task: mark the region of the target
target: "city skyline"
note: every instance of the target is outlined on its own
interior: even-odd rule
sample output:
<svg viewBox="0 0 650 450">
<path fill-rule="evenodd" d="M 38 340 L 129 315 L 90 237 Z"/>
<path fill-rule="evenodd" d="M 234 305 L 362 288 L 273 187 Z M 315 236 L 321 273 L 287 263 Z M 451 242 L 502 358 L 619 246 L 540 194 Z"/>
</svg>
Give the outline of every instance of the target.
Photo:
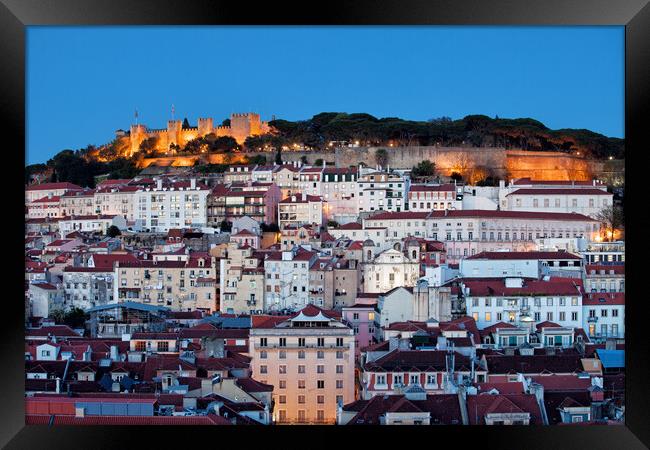
<svg viewBox="0 0 650 450">
<path fill-rule="evenodd" d="M 446 115 L 456 120 L 472 113 L 511 118 L 532 117 L 552 129 L 585 128 L 612 137 L 624 137 L 624 47 L 623 27 L 123 27 L 29 27 L 27 35 L 27 164 L 43 162 L 65 148 L 75 149 L 109 142 L 118 128 L 128 129 L 137 108 L 139 122 L 154 128 L 164 128 L 174 104 L 176 119 L 188 118 L 192 124 L 199 117 L 227 118 L 232 112 L 255 111 L 268 121 L 272 116 L 289 120 L 305 120 L 323 111 L 362 112 L 381 117 L 399 117 L 411 120 L 425 120 Z"/>
</svg>

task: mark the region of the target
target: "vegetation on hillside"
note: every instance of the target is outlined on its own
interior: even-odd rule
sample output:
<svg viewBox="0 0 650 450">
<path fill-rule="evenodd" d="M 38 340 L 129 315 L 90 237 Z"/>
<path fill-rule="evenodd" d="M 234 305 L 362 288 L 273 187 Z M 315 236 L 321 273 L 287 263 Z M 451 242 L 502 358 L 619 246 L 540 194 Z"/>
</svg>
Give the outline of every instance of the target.
<svg viewBox="0 0 650 450">
<path fill-rule="evenodd" d="M 470 115 L 458 120 L 443 117 L 426 121 L 413 121 L 392 117 L 379 119 L 369 114 L 361 113 L 352 114 L 333 112 L 324 112 L 302 121 L 272 120 L 269 124 L 275 132 L 246 139 L 245 146 L 249 151 L 265 148 L 276 149 L 283 146 L 290 147 L 298 144 L 310 149 L 324 150 L 333 142 L 347 142 L 367 146 L 389 146 L 426 145 L 488 147 L 499 147 L 538 151 L 558 151 L 576 153 L 595 158 L 624 158 L 624 139 L 607 137 L 585 129 L 569 129 L 551 130 L 539 121 L 529 118 L 509 119 L 493 118 L 483 115 Z"/>
</svg>

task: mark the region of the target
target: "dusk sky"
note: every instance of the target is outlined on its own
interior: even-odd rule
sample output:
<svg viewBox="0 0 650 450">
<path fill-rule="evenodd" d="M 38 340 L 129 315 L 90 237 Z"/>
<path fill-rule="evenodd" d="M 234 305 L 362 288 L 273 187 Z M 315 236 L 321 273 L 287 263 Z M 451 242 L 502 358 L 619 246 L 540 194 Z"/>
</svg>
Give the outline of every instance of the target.
<svg viewBox="0 0 650 450">
<path fill-rule="evenodd" d="M 376 27 L 27 27 L 27 164 L 43 162 L 61 150 L 102 144 L 113 140 L 116 128 L 128 129 L 137 108 L 140 122 L 152 128 L 165 128 L 174 103 L 177 120 L 186 117 L 194 125 L 198 117 L 212 117 L 219 123 L 233 112 L 259 112 L 264 120 L 275 118 L 302 120 L 321 112 L 366 112 L 375 116 L 422 120 L 445 116 L 458 119 L 472 113 L 505 118 L 532 117 L 552 128 L 586 128 L 607 136 L 624 137 L 624 27 Z"/>
</svg>

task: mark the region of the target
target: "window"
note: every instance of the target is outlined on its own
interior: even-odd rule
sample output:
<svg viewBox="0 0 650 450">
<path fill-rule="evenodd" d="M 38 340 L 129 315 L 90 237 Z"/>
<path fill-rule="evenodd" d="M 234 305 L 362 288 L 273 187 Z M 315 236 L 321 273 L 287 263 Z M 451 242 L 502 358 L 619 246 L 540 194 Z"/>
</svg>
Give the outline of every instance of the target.
<svg viewBox="0 0 650 450">
<path fill-rule="evenodd" d="M 262 347 L 266 347 L 267 345 L 267 338 L 260 338 L 260 346 Z"/>
<path fill-rule="evenodd" d="M 534 315 L 534 319 L 537 323 L 538 322 L 541 320 L 541 313 L 539 312 L 535 312 Z"/>
<path fill-rule="evenodd" d="M 336 346 L 339 347 L 343 347 L 344 345 L 343 338 L 337 338 L 336 341 Z"/>
<path fill-rule="evenodd" d="M 318 351 L 317 354 L 317 359 L 324 359 L 324 352 L 322 351 Z"/>
<path fill-rule="evenodd" d="M 553 312 L 547 312 L 547 319 L 548 321 L 552 321 L 553 319 Z"/>
<path fill-rule="evenodd" d="M 601 317 L 607 317 L 608 315 L 608 310 L 606 309 L 602 309 L 601 312 Z"/>
<path fill-rule="evenodd" d="M 137 351 L 141 351 L 141 352 L 146 350 L 146 342 L 144 341 L 137 341 L 136 343 L 135 350 Z"/>
<path fill-rule="evenodd" d="M 612 309 L 612 317 L 618 317 L 618 309 Z"/>
<path fill-rule="evenodd" d="M 318 365 L 317 368 L 317 373 L 322 374 L 324 373 L 324 365 Z"/>
<path fill-rule="evenodd" d="M 571 315 L 571 320 L 573 321 L 577 321 L 578 319 L 578 313 L 576 312 L 572 312 Z"/>
<path fill-rule="evenodd" d="M 386 375 L 376 375 L 376 384 L 381 385 L 385 385 L 386 383 Z"/>
<path fill-rule="evenodd" d="M 419 384 L 419 375 L 415 374 L 416 375 L 410 375 L 409 380 L 409 384 Z"/>
<path fill-rule="evenodd" d="M 325 345 L 324 342 L 324 338 L 318 338 L 317 340 L 317 344 L 319 347 L 323 347 Z"/>
<path fill-rule="evenodd" d="M 343 387 L 343 380 L 339 380 L 341 379 L 337 380 L 336 381 L 336 389 L 342 389 Z"/>
<path fill-rule="evenodd" d="M 336 358 L 339 359 L 343 359 L 343 352 L 341 351 L 336 351 Z"/>
<path fill-rule="evenodd" d="M 336 368 L 336 373 L 343 373 L 343 365 L 337 365 Z"/>
<path fill-rule="evenodd" d="M 497 313 L 497 321 L 502 321 L 502 313 Z"/>
<path fill-rule="evenodd" d="M 304 389 L 306 385 L 305 380 L 298 380 L 298 388 L 300 389 Z"/>
<path fill-rule="evenodd" d="M 267 366 L 265 365 L 261 365 L 260 368 L 260 373 L 262 374 L 266 374 L 267 372 Z"/>
<path fill-rule="evenodd" d="M 565 321 L 565 312 L 561 311 L 563 312 L 559 312 L 559 320 L 561 321 Z"/>
<path fill-rule="evenodd" d="M 317 420 L 320 421 L 324 421 L 324 410 L 317 410 Z"/>
<path fill-rule="evenodd" d="M 285 404 L 286 402 L 286 396 L 284 395 L 280 395 L 279 398 L 279 403 L 281 404 Z"/>
<path fill-rule="evenodd" d="M 478 320 L 479 315 L 476 311 L 475 313 L 472 313 L 472 316 L 475 322 L 479 321 Z"/>
<path fill-rule="evenodd" d="M 486 322 L 490 322 L 491 320 L 491 314 L 490 312 L 486 312 L 485 315 L 485 320 Z"/>
<path fill-rule="evenodd" d="M 157 344 L 157 350 L 160 352 L 165 352 L 169 351 L 169 343 L 166 341 L 159 341 Z"/>
<path fill-rule="evenodd" d="M 280 338 L 279 341 L 279 346 L 282 347 L 286 347 L 286 338 Z"/>
<path fill-rule="evenodd" d="M 298 359 L 305 359 L 305 352 L 304 350 L 300 350 L 299 352 L 298 350 Z"/>
<path fill-rule="evenodd" d="M 286 380 L 279 380 L 279 388 L 281 389 L 285 389 L 286 387 Z"/>
<path fill-rule="evenodd" d="M 325 384 L 324 380 L 317 380 L 317 388 L 320 389 L 324 389 Z"/>
<path fill-rule="evenodd" d="M 398 385 L 403 383 L 403 376 L 401 375 L 394 375 L 393 380 L 393 384 Z"/>
<path fill-rule="evenodd" d="M 318 395 L 317 398 L 317 403 L 320 404 L 324 404 L 325 400 L 324 402 L 324 395 Z"/>
<path fill-rule="evenodd" d="M 299 365 L 298 368 L 298 373 L 304 374 L 305 372 L 305 366 L 303 365 Z"/>
<path fill-rule="evenodd" d="M 547 306 L 553 306 L 553 298 L 547 298 Z"/>
<path fill-rule="evenodd" d="M 280 351 L 279 354 L 279 359 L 286 359 L 286 351 Z"/>
</svg>

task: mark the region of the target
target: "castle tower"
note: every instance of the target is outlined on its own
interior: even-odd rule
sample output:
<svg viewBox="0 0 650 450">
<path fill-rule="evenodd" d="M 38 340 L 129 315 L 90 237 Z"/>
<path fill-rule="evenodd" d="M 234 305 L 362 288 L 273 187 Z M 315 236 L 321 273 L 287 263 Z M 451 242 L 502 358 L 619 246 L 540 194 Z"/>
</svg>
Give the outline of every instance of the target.
<svg viewBox="0 0 650 450">
<path fill-rule="evenodd" d="M 148 137 L 146 126 L 141 124 L 136 125 L 131 125 L 130 130 L 130 153 L 131 155 L 138 151 L 141 143 Z"/>
<path fill-rule="evenodd" d="M 211 118 L 199 118 L 198 121 L 198 136 L 202 137 L 208 134 L 213 132 L 213 119 Z"/>
<path fill-rule="evenodd" d="M 182 122 L 179 120 L 169 120 L 167 126 L 167 144 L 168 146 L 172 144 L 181 145 L 182 143 Z"/>
<path fill-rule="evenodd" d="M 248 136 L 261 134 L 262 127 L 261 126 L 260 115 L 255 113 L 236 113 L 231 115 L 230 119 L 231 121 L 231 135 L 239 144 L 243 144 L 245 140 Z"/>
</svg>

